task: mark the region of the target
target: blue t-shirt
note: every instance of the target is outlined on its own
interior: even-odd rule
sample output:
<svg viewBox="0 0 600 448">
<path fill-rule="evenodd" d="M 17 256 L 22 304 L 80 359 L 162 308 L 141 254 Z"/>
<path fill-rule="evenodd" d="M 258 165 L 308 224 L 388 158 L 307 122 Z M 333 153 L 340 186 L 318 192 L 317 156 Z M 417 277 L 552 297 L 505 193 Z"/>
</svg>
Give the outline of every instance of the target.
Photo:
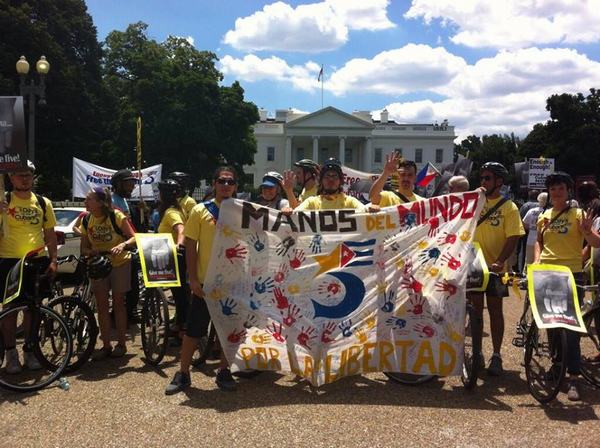
<svg viewBox="0 0 600 448">
<path fill-rule="evenodd" d="M 118 209 L 120 210 L 128 216 L 131 216 L 129 205 L 125 199 L 116 193 L 114 191 L 112 194 L 112 203 L 113 207 Z"/>
</svg>

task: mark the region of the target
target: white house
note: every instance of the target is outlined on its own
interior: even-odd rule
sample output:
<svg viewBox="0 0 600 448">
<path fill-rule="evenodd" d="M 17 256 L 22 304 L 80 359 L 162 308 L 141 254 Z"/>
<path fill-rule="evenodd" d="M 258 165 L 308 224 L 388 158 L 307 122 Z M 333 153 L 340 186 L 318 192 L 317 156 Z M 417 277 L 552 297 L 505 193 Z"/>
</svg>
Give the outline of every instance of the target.
<svg viewBox="0 0 600 448">
<path fill-rule="evenodd" d="M 400 124 L 388 119 L 388 112 L 383 110 L 379 121 L 373 120 L 370 112 L 356 111 L 350 114 L 333 107 L 328 107 L 309 114 L 296 113 L 291 110 L 277 110 L 274 118 L 269 118 L 265 109 L 260 110 L 260 121 L 253 127 L 258 146 L 253 165 L 244 167 L 245 172 L 250 176 L 255 187 L 259 185 L 264 174 L 272 170 L 281 172 L 292 167 L 294 162 L 307 157 L 320 163 L 331 157 L 336 157 L 345 165 L 361 171 L 379 173 L 382 169 L 386 154 L 400 150 L 404 158 L 415 161 L 419 168 L 429 161 L 439 168 L 444 164 L 452 163 L 455 134 L 453 126 L 449 126 L 446 119 L 442 124 Z"/>
</svg>

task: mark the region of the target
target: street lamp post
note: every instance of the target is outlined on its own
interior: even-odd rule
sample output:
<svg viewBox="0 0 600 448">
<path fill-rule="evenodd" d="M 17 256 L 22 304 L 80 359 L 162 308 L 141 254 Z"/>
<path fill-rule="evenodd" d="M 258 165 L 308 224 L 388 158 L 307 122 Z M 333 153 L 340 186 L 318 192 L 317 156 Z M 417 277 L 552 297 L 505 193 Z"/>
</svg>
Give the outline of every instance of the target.
<svg viewBox="0 0 600 448">
<path fill-rule="evenodd" d="M 39 84 L 36 85 L 35 81 L 32 77 L 28 85 L 27 78 L 30 66 L 25 57 L 21 56 L 19 60 L 16 64 L 16 70 L 20 77 L 20 95 L 27 99 L 29 107 L 28 144 L 28 157 L 33 163 L 35 158 L 35 112 L 37 97 L 39 97 L 39 104 L 42 106 L 46 104 L 45 93 L 45 77 L 49 71 L 50 65 L 45 56 L 41 56 L 36 65 L 36 70 L 39 75 Z"/>
</svg>

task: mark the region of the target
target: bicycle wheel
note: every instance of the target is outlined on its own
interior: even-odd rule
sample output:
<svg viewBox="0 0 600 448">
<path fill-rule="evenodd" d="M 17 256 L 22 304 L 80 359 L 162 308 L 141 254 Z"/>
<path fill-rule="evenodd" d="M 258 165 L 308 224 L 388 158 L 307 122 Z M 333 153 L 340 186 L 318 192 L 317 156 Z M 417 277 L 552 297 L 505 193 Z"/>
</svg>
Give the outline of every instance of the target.
<svg viewBox="0 0 600 448">
<path fill-rule="evenodd" d="M 70 328 L 73 345 L 73 352 L 68 366 L 67 367 L 68 371 L 73 371 L 81 367 L 84 363 L 88 361 L 94 349 L 98 335 L 99 329 L 94 315 L 88 304 L 84 302 L 77 296 L 64 296 L 53 299 L 48 303 L 48 307 L 54 309 L 65 321 Z"/>
<path fill-rule="evenodd" d="M 420 375 L 398 372 L 383 372 L 388 378 L 395 382 L 406 385 L 414 386 L 429 382 L 437 377 L 434 375 Z"/>
<path fill-rule="evenodd" d="M 60 377 L 70 360 L 72 349 L 72 343 L 69 328 L 63 319 L 53 310 L 44 306 L 23 305 L 7 309 L 0 313 L 0 327 L 3 333 L 2 344 L 2 368 L 0 368 L 0 387 L 19 392 L 35 391 L 44 388 Z M 6 349 L 8 336 L 12 331 L 15 336 L 15 351 L 11 356 Z M 16 365 L 25 364 L 16 371 L 9 372 L 9 357 L 13 360 L 12 367 Z M 20 324 L 29 329 L 20 335 L 14 333 L 15 329 Z M 24 361 L 26 356 L 40 365 L 30 367 Z M 24 350 L 26 346 L 30 348 L 26 355 Z"/>
<path fill-rule="evenodd" d="M 216 344 L 217 335 L 216 330 L 211 320 L 208 326 L 207 335 L 200 338 L 198 344 L 198 348 L 196 352 L 195 350 L 194 356 L 192 361 L 192 365 L 197 368 L 201 367 L 213 354 L 214 349 Z"/>
<path fill-rule="evenodd" d="M 470 305 L 467 305 L 467 310 L 465 324 L 464 353 L 463 367 L 462 371 L 461 380 L 465 388 L 469 390 L 475 387 L 477 383 L 479 369 L 483 366 L 480 365 L 481 359 L 481 350 L 482 330 L 481 319 L 476 316 L 474 308 Z"/>
<path fill-rule="evenodd" d="M 168 343 L 168 328 L 169 314 L 167 301 L 157 288 L 145 289 L 144 300 L 142 311 L 141 332 L 142 346 L 145 356 L 145 362 L 151 365 L 156 365 L 161 362 L 166 352 Z"/>
<path fill-rule="evenodd" d="M 600 308 L 596 308 L 583 315 L 583 319 L 586 327 L 587 333 L 581 335 L 580 343 L 581 351 L 581 374 L 589 383 L 596 387 L 600 388 L 600 327 Z"/>
<path fill-rule="evenodd" d="M 540 330 L 533 321 L 528 333 L 525 345 L 525 355 L 524 359 L 527 382 L 529 390 L 533 397 L 542 404 L 552 401 L 559 392 L 566 373 L 566 334 L 564 329 Z"/>
</svg>

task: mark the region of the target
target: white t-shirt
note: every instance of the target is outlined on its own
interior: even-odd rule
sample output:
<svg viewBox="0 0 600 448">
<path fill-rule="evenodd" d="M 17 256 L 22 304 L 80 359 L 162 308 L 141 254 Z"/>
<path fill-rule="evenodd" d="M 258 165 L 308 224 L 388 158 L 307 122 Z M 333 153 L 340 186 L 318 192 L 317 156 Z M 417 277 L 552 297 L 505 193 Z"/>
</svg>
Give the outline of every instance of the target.
<svg viewBox="0 0 600 448">
<path fill-rule="evenodd" d="M 529 231 L 526 244 L 532 247 L 537 239 L 537 223 L 538 217 L 543 210 L 539 205 L 527 211 L 523 219 L 523 224 Z"/>
</svg>

